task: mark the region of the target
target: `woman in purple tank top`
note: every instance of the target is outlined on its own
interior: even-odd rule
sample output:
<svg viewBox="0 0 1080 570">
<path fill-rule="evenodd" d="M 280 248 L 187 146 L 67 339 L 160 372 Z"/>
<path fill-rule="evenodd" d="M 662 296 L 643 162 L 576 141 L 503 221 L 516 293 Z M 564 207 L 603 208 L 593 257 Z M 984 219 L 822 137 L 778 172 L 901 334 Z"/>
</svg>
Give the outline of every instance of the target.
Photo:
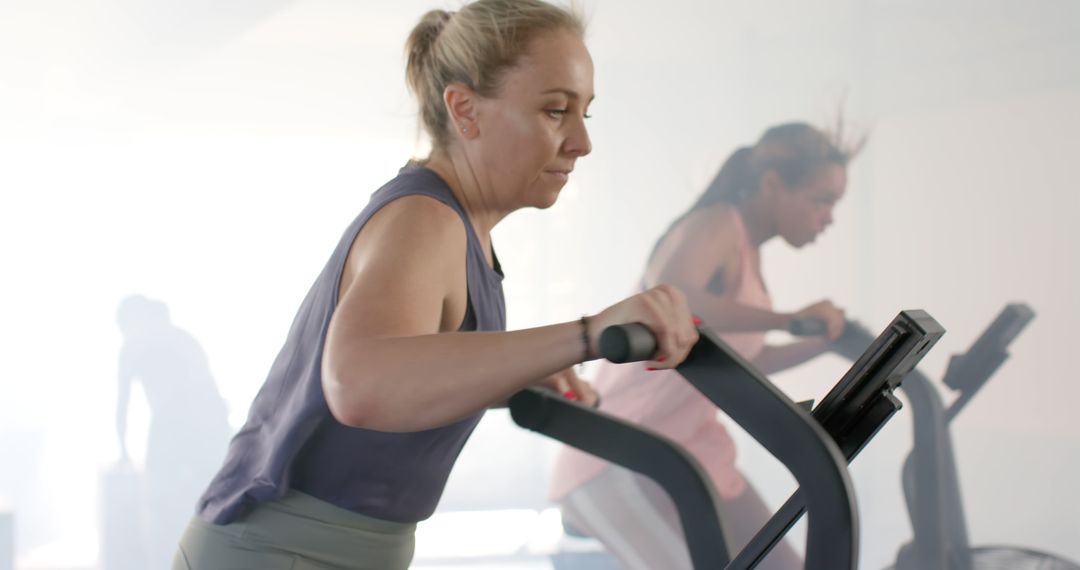
<svg viewBox="0 0 1080 570">
<path fill-rule="evenodd" d="M 797 249 L 809 244 L 832 223 L 833 207 L 846 191 L 846 165 L 861 144 L 846 149 L 840 141 L 842 128 L 830 135 L 804 123 L 791 123 L 769 128 L 755 145 L 734 151 L 699 200 L 672 224 L 656 244 L 642 277 L 642 287 L 661 282 L 673 284 L 686 293 L 690 307 L 738 353 L 768 374 L 796 366 L 826 351 L 829 342 L 841 334 L 845 321 L 843 312 L 826 299 L 794 312 L 775 311 L 761 274 L 760 247 L 777 235 Z M 718 418 L 714 404 L 672 372 L 647 371 L 641 364 L 603 364 L 595 379 L 603 410 L 666 435 L 695 456 L 709 474 L 722 501 L 721 514 L 732 552 L 738 552 L 768 520 L 771 512 L 737 469 L 734 441 Z M 678 516 L 668 496 L 650 480 L 576 450 L 564 447 L 558 456 L 552 481 L 551 498 L 560 502 L 566 523 L 601 540 L 627 570 L 667 569 L 689 570 L 690 562 Z M 771 330 L 786 330 L 793 319 L 818 318 L 827 323 L 826 335 L 783 345 L 766 345 L 765 334 Z M 795 550 L 782 542 L 759 565 L 762 570 L 790 570 L 804 567 Z"/>
<path fill-rule="evenodd" d="M 592 151 L 585 121 L 593 95 L 593 69 L 579 16 L 539 0 L 477 0 L 453 14 L 438 10 L 426 13 L 407 41 L 407 80 L 419 103 L 419 116 L 434 145 L 430 156 L 407 169 L 372 196 L 372 202 L 350 226 L 299 309 L 289 335 L 223 465 L 199 503 L 173 562 L 174 569 L 358 569 L 403 570 L 412 559 L 414 523 L 431 514 L 458 451 L 484 410 L 529 385 L 545 385 L 592 403 L 596 395 L 572 371 L 573 364 L 596 358 L 599 333 L 609 325 L 642 322 L 659 337 L 658 369 L 678 366 L 698 338 L 684 295 L 670 285 L 651 288 L 580 320 L 506 333 L 499 266 L 491 244 L 491 229 L 513 210 L 553 206 L 578 159 Z"/>
</svg>

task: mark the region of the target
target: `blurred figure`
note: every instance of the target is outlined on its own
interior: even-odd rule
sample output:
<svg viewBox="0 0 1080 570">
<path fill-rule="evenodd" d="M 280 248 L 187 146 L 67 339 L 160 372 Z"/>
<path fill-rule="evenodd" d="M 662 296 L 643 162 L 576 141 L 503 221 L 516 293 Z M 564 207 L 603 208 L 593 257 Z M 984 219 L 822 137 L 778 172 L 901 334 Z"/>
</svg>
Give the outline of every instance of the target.
<svg viewBox="0 0 1080 570">
<path fill-rule="evenodd" d="M 761 273 L 761 246 L 777 235 L 797 249 L 812 243 L 833 221 L 833 209 L 846 190 L 846 165 L 858 148 L 842 148 L 842 122 L 831 136 L 805 123 L 788 123 L 768 129 L 757 144 L 734 151 L 699 200 L 672 224 L 655 245 L 638 288 L 644 289 L 663 282 L 683 290 L 693 311 L 731 347 L 767 374 L 790 368 L 822 354 L 844 329 L 844 312 L 826 299 L 794 312 L 775 312 Z M 770 517 L 771 511 L 735 467 L 735 444 L 718 418 L 715 406 L 673 371 L 649 371 L 643 363 L 619 365 L 604 362 L 595 381 L 603 410 L 654 430 L 674 440 L 696 457 L 707 471 L 722 500 L 722 517 L 732 553 L 738 552 Z M 675 508 L 666 493 L 653 481 L 574 449 L 565 447 L 558 456 L 552 482 L 552 499 L 560 503 L 568 531 L 585 533 L 599 539 L 628 570 L 690 569 L 691 563 Z M 765 333 L 771 330 L 787 330 L 794 319 L 819 318 L 828 328 L 823 336 L 779 346 L 765 345 Z M 803 568 L 799 555 L 786 542 L 776 546 L 759 569 Z"/>
<path fill-rule="evenodd" d="M 119 304 L 117 319 L 124 341 L 119 357 L 116 426 L 121 452 L 120 464 L 106 485 L 106 509 L 115 508 L 124 502 L 124 489 L 117 488 L 117 482 L 135 480 L 126 443 L 128 406 L 133 382 L 140 381 L 150 409 L 150 421 L 143 481 L 142 516 L 146 523 L 144 540 L 152 569 L 168 568 L 177 542 L 201 492 L 221 463 L 230 435 L 226 406 L 217 389 L 203 349 L 191 335 L 173 325 L 166 304 L 134 294 Z M 139 539 L 114 527 L 106 529 L 106 544 Z M 106 521 L 117 520 L 107 513 Z M 132 549 L 131 557 L 140 555 Z M 128 499 L 133 491 L 127 488 Z"/>
</svg>

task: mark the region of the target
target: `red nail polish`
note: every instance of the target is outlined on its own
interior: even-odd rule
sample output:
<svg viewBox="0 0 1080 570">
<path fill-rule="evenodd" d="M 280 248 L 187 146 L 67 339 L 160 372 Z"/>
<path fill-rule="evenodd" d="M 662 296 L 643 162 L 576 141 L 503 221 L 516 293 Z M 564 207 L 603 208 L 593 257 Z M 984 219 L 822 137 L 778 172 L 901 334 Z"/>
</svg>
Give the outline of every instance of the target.
<svg viewBox="0 0 1080 570">
<path fill-rule="evenodd" d="M 576 394 L 573 390 L 567 390 L 567 391 L 563 393 L 563 396 L 568 399 L 574 401 L 578 400 L 578 396 Z"/>
<path fill-rule="evenodd" d="M 649 371 L 655 371 L 659 369 L 651 367 L 650 367 L 646 367 L 646 370 Z"/>
<path fill-rule="evenodd" d="M 657 363 L 658 362 L 662 362 L 666 361 L 667 357 L 668 356 L 660 356 L 656 358 Z"/>
<path fill-rule="evenodd" d="M 692 315 L 692 320 L 695 326 L 700 326 L 703 322 L 701 318 L 695 315 L 693 317 Z"/>
</svg>

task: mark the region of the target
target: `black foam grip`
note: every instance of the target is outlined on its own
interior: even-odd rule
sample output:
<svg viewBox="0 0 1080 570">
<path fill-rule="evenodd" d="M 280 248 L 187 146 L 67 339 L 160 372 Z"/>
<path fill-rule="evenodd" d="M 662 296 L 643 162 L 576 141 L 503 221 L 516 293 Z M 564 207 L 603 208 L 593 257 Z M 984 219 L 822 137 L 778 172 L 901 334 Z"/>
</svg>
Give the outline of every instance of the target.
<svg viewBox="0 0 1080 570">
<path fill-rule="evenodd" d="M 602 333 L 599 341 L 600 355 L 614 363 L 621 363 L 650 360 L 655 356 L 657 349 L 657 341 L 651 330 L 641 323 L 629 323 L 631 324 L 616 325 L 606 328 Z"/>
<path fill-rule="evenodd" d="M 809 317 L 807 318 L 795 319 L 790 322 L 788 329 L 791 334 L 795 336 L 822 336 L 826 335 L 828 329 L 825 321 L 817 318 Z"/>
</svg>

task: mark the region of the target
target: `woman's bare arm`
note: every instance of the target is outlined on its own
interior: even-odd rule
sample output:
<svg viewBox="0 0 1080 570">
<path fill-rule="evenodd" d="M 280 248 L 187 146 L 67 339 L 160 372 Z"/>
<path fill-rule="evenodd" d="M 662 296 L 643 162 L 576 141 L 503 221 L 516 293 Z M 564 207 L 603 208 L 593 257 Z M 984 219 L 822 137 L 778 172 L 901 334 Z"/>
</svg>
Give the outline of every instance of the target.
<svg viewBox="0 0 1080 570">
<path fill-rule="evenodd" d="M 389 204 L 370 220 L 355 243 L 341 289 L 343 293 L 330 325 L 323 361 L 323 387 L 332 414 L 345 425 L 388 431 L 416 431 L 445 425 L 509 397 L 512 393 L 583 360 L 584 350 L 579 321 L 511 332 L 453 332 L 460 321 L 456 300 L 464 293 L 465 229 L 458 215 L 446 206 L 426 198 L 404 198 Z M 659 333 L 662 353 L 673 355 L 658 367 L 669 367 L 682 360 L 696 338 L 683 297 L 669 286 L 616 305 L 591 318 L 592 355 L 600 329 L 610 324 L 641 321 Z"/>
<path fill-rule="evenodd" d="M 684 292 L 691 307 L 704 322 L 717 332 L 752 332 L 785 329 L 792 318 L 791 314 L 772 311 L 746 305 L 722 296 L 725 291 L 736 286 L 739 278 L 738 229 L 734 224 L 718 222 L 727 218 L 727 213 L 719 209 L 733 207 L 726 205 L 716 205 L 693 213 L 679 224 L 661 247 L 647 272 L 647 278 L 653 276 L 658 281 L 672 284 Z"/>
</svg>

